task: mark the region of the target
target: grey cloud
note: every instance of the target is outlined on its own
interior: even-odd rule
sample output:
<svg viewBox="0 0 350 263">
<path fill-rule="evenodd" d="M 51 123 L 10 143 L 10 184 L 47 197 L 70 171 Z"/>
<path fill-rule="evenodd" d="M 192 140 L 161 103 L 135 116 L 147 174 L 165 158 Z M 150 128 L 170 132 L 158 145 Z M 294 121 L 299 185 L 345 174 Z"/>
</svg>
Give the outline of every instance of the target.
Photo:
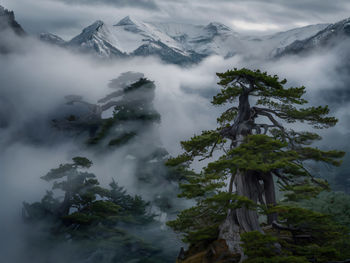
<svg viewBox="0 0 350 263">
<path fill-rule="evenodd" d="M 13 120 L 0 127 L 1 136 L 0 143 L 2 150 L 0 154 L 1 165 L 0 170 L 2 184 L 0 186 L 0 202 L 2 221 L 0 228 L 0 252 L 5 262 L 33 262 L 29 259 L 23 259 L 24 251 L 26 244 L 25 235 L 27 231 L 21 220 L 21 213 L 22 201 L 32 202 L 37 201 L 44 195 L 46 189 L 50 189 L 50 185 L 40 180 L 40 176 L 59 164 L 67 162 L 71 157 L 79 155 L 91 158 L 94 162 L 93 172 L 98 176 L 101 183 L 110 183 L 112 176 L 131 193 L 136 192 L 133 165 L 123 161 L 126 155 L 124 151 L 113 152 L 108 150 L 102 158 L 99 153 L 94 155 L 84 147 L 80 147 L 76 140 L 60 139 L 55 146 L 24 140 L 35 124 L 36 133 L 48 141 L 52 141 L 52 128 L 50 132 L 41 122 L 47 122 L 52 111 L 61 109 L 62 98 L 68 94 L 82 94 L 87 101 L 93 102 L 112 91 L 106 86 L 110 80 L 116 77 L 122 72 L 131 70 L 144 72 L 149 79 L 155 80 L 157 96 L 155 104 L 162 115 L 162 122 L 160 129 L 161 137 L 172 153 L 180 140 L 193 134 L 194 129 L 204 129 L 211 122 L 207 119 L 209 114 L 200 114 L 208 109 L 206 100 L 199 100 L 194 96 L 183 96 L 179 89 L 181 80 L 185 78 L 193 82 L 205 82 L 206 78 L 197 79 L 192 73 L 174 66 L 163 65 L 157 60 L 151 58 L 103 64 L 86 57 L 80 57 L 62 49 L 51 47 L 29 37 L 19 40 L 24 47 L 21 54 L 0 55 L 0 80 L 1 84 L 0 93 L 1 102 L 6 101 L 8 105 L 1 104 L 0 109 L 6 112 L 13 112 Z M 177 127 L 172 127 L 175 119 L 177 120 Z M 161 189 L 152 189 L 148 194 Z M 203 67 L 200 71 L 205 71 L 207 67 Z M 139 191 L 136 194 L 147 194 Z M 192 121 L 196 114 L 196 122 Z"/>
<path fill-rule="evenodd" d="M 69 4 L 85 4 L 98 5 L 105 4 L 120 7 L 135 7 L 149 9 L 158 9 L 158 7 L 155 1 L 153 0 L 132 0 L 134 1 L 126 0 L 55 0 L 58 1 L 62 1 Z"/>
<path fill-rule="evenodd" d="M 8 9 L 14 11 L 17 20 L 28 33 L 33 34 L 37 34 L 43 32 L 48 32 L 56 34 L 67 40 L 80 33 L 83 28 L 97 20 L 102 20 L 107 23 L 115 23 L 127 15 L 131 15 L 141 20 L 151 20 L 155 13 L 160 11 L 149 1 L 129 1 L 132 4 L 124 5 L 108 5 L 101 1 L 95 1 L 97 4 L 78 4 L 78 0 L 74 2 L 77 4 L 70 4 L 65 0 L 1 0 L 0 5 L 4 6 Z M 147 9 L 145 3 L 149 3 Z M 141 2 L 144 7 L 141 7 Z"/>
<path fill-rule="evenodd" d="M 263 2 L 254 0 L 247 0 L 254 5 L 260 5 L 262 8 L 261 10 L 266 12 L 268 14 L 274 19 L 276 18 L 281 21 L 300 19 L 308 20 L 312 22 L 317 23 L 317 19 L 320 22 L 327 22 L 331 23 L 342 19 L 348 16 L 350 8 L 349 2 L 345 0 L 324 1 L 324 0 L 319 1 L 309 0 L 296 0 L 292 1 L 274 0 L 268 0 Z M 264 8 L 265 4 L 266 8 Z"/>
<path fill-rule="evenodd" d="M 302 25 L 322 23 L 333 23 L 348 17 L 350 12 L 350 3 L 345 0 L 336 0 L 332 1 L 300 0 L 293 1 L 271 0 L 264 1 L 252 0 L 152 0 L 137 0 L 133 1 L 123 0 L 2 0 L 0 4 L 15 11 L 17 19 L 27 31 L 32 33 L 49 32 L 57 34 L 66 39 L 78 34 L 82 29 L 96 20 L 102 20 L 108 23 L 113 23 L 128 15 L 144 21 L 189 23 L 194 24 L 207 24 L 214 21 L 223 23 L 237 31 L 248 34 L 268 34 L 278 31 L 288 30 Z M 234 21 L 241 21 L 258 25 L 269 25 L 265 31 L 246 30 L 234 24 Z"/>
<path fill-rule="evenodd" d="M 332 23 L 343 19 L 349 16 L 350 4 L 347 0 L 325 1 L 300 0 L 292 1 L 270 0 L 265 1 L 251 0 L 223 0 L 211 1 L 207 0 L 177 1 L 172 0 L 166 1 L 161 0 L 157 2 L 161 9 L 171 17 L 188 22 L 195 20 L 201 23 L 206 23 L 213 20 L 224 23 L 232 27 L 232 20 L 243 20 L 241 21 L 263 24 L 272 24 L 276 26 L 276 29 L 273 31 L 290 29 L 300 25 L 323 23 Z M 239 28 L 234 29 L 238 31 L 243 31 Z"/>
<path fill-rule="evenodd" d="M 342 10 L 348 3 L 348 1 L 344 0 L 338 0 L 328 1 L 320 0 L 322 1 L 304 0 L 285 1 L 277 0 L 268 0 L 263 2 L 268 3 L 272 3 L 276 5 L 284 6 L 285 8 L 302 11 L 315 12 L 323 13 L 336 12 Z"/>
</svg>

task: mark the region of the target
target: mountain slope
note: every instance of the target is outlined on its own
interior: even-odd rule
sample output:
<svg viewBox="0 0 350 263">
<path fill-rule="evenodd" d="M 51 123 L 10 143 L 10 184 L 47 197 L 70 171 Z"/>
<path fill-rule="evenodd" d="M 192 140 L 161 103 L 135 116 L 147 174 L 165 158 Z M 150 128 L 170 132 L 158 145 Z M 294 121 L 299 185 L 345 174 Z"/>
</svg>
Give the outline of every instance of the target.
<svg viewBox="0 0 350 263">
<path fill-rule="evenodd" d="M 292 43 L 296 41 L 301 41 L 306 39 L 317 34 L 317 33 L 326 28 L 330 24 L 317 24 L 315 25 L 311 25 L 303 27 L 297 28 L 282 32 L 277 33 L 273 35 L 267 36 L 262 38 L 262 40 L 265 44 L 265 46 L 270 46 L 269 55 L 273 56 L 279 53 Z"/>
<path fill-rule="evenodd" d="M 0 54 L 7 54 L 15 51 L 21 48 L 22 43 L 21 38 L 22 40 L 22 37 L 26 36 L 26 33 L 21 26 L 15 19 L 14 12 L 8 10 L 1 6 L 0 7 Z"/>
<path fill-rule="evenodd" d="M 50 44 L 52 44 L 60 46 L 64 46 L 66 43 L 67 42 L 60 37 L 54 34 L 48 33 L 42 33 L 39 35 L 39 39 Z"/>
<path fill-rule="evenodd" d="M 203 57 L 214 54 L 226 57 L 230 54 L 235 53 L 241 49 L 242 43 L 239 34 L 228 27 L 220 23 L 213 22 L 205 26 L 181 24 L 179 23 L 153 23 L 158 29 L 164 32 L 173 39 L 178 42 L 182 49 L 186 51 L 186 52 L 199 54 Z"/>
<path fill-rule="evenodd" d="M 75 37 L 66 44 L 67 47 L 72 48 L 77 48 L 82 51 L 88 52 L 92 52 L 103 58 L 134 56 L 147 56 L 154 55 L 158 56 L 164 61 L 177 64 L 190 63 L 196 58 L 190 53 L 184 51 L 177 41 L 161 31 L 154 25 L 134 20 L 132 20 L 129 16 L 124 18 L 114 25 L 110 26 L 101 21 L 97 21 L 83 30 L 82 33 Z"/>
<path fill-rule="evenodd" d="M 94 23 L 83 30 L 82 33 L 75 37 L 66 44 L 69 46 L 79 48 L 84 51 L 90 51 L 92 50 L 102 57 L 108 57 L 115 56 L 120 57 L 124 55 L 123 52 L 118 49 L 118 41 L 115 36 L 111 33 L 110 29 L 103 22 L 99 20 Z"/>
<path fill-rule="evenodd" d="M 43 33 L 39 36 L 43 41 L 64 46 L 86 52 L 94 53 L 103 58 L 134 56 L 159 56 L 163 61 L 176 64 L 185 64 L 198 62 L 207 56 L 214 54 L 224 56 L 229 56 L 233 54 L 232 50 L 237 49 L 241 44 L 237 33 L 224 25 L 219 23 L 211 23 L 206 26 L 199 26 L 171 23 L 147 23 L 138 21 L 127 16 L 114 25 L 110 26 L 99 20 L 87 27 L 78 35 L 69 41 L 64 43 L 62 39 L 52 34 Z"/>
<path fill-rule="evenodd" d="M 276 55 L 281 56 L 295 54 L 305 53 L 321 48 L 330 48 L 346 40 L 350 39 L 350 17 L 337 23 L 328 25 L 326 28 L 320 31 L 315 35 L 310 37 L 303 40 L 299 40 L 292 43 L 279 51 Z"/>
</svg>

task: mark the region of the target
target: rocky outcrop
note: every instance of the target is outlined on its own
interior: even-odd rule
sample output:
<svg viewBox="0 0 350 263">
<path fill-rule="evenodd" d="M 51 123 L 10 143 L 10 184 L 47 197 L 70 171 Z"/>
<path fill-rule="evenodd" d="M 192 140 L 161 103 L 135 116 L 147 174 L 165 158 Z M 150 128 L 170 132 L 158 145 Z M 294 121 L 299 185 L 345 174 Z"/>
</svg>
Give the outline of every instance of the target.
<svg viewBox="0 0 350 263">
<path fill-rule="evenodd" d="M 176 263 L 237 263 L 240 259 L 240 255 L 234 255 L 230 253 L 225 241 L 223 240 L 217 240 L 206 246 L 205 245 L 191 246 L 187 251 L 181 250 Z"/>
<path fill-rule="evenodd" d="M 26 35 L 25 31 L 23 29 L 19 23 L 15 20 L 15 16 L 13 11 L 10 11 L 1 6 L 0 7 L 0 31 L 8 30 L 8 29 L 14 32 L 15 34 L 20 35 Z"/>
</svg>

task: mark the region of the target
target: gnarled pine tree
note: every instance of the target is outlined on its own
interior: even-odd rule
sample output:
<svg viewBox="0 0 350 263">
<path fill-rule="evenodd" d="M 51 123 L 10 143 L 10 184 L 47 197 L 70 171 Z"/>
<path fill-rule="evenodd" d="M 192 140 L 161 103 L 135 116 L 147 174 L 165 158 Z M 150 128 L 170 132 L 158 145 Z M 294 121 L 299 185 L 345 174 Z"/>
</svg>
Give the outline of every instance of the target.
<svg viewBox="0 0 350 263">
<path fill-rule="evenodd" d="M 305 161 L 319 161 L 334 165 L 341 165 L 339 160 L 345 153 L 338 151 L 325 151 L 309 146 L 313 141 L 321 139 L 316 133 L 296 131 L 285 127 L 282 122 L 286 125 L 297 122 L 306 123 L 317 129 L 332 127 L 338 122 L 335 117 L 328 117 L 329 110 L 327 106 L 303 107 L 307 102 L 303 97 L 306 87 L 284 87 L 287 81 L 258 70 L 243 69 L 230 70 L 224 73 L 217 73 L 222 89 L 212 100 L 212 104 L 217 105 L 229 104 L 229 108 L 217 119 L 219 126 L 216 130 L 205 131 L 201 134 L 181 143 L 185 153 L 168 161 L 168 165 L 188 167 L 195 161 L 206 159 L 213 160 L 199 174 L 188 168 L 186 180 L 182 185 L 182 197 L 196 200 L 196 206 L 181 212 L 177 219 L 168 223 L 175 231 L 184 233 L 184 240 L 191 244 L 224 239 L 231 254 L 240 254 L 241 261 L 245 258 L 241 244 L 241 234 L 254 231 L 264 233 L 257 208 L 267 211 L 276 204 L 275 182 L 278 182 L 279 187 L 290 199 L 307 198 L 315 195 L 329 186 L 326 182 L 315 178 L 304 165 Z M 277 213 L 266 212 L 268 225 L 278 225 Z M 213 155 L 216 150 L 221 156 L 214 160 Z M 239 106 L 233 106 L 237 100 Z"/>
</svg>

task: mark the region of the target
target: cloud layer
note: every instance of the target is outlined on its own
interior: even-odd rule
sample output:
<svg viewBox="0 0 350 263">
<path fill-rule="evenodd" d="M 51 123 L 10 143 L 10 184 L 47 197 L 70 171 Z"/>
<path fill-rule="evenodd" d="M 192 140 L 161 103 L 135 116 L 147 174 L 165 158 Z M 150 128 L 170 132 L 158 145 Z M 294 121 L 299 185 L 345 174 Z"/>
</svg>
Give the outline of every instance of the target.
<svg viewBox="0 0 350 263">
<path fill-rule="evenodd" d="M 76 35 L 81 29 L 94 21 L 100 19 L 112 23 L 127 15 L 131 15 L 141 20 L 152 21 L 167 21 L 184 23 L 205 24 L 214 21 L 221 22 L 240 32 L 247 34 L 268 34 L 273 32 L 286 30 L 300 26 L 321 23 L 332 23 L 348 17 L 350 12 L 350 3 L 346 0 L 323 1 L 313 0 L 302 0 L 292 1 L 270 0 L 265 1 L 249 0 L 219 0 L 215 1 L 207 0 L 139 0 L 134 1 L 118 0 L 76 0 L 72 1 L 64 0 L 1 0 L 0 4 L 14 10 L 18 19 L 28 31 L 36 33 L 47 31 L 59 34 L 66 38 Z"/>
<path fill-rule="evenodd" d="M 131 1 L 125 0 L 55 0 L 58 1 L 62 1 L 67 3 L 68 4 L 79 4 L 92 5 L 96 5 L 105 4 L 120 7 L 126 7 L 126 6 L 142 8 L 147 9 L 157 9 L 158 5 L 156 4 L 154 0 L 135 0 Z"/>
</svg>

